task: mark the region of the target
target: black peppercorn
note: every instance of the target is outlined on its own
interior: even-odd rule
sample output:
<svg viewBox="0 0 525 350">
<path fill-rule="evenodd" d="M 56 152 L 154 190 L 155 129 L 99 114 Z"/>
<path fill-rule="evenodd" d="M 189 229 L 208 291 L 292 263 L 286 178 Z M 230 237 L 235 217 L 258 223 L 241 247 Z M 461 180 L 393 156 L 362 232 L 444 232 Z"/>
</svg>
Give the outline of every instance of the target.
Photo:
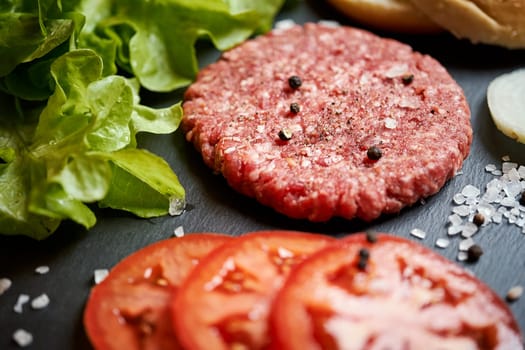
<svg viewBox="0 0 525 350">
<path fill-rule="evenodd" d="M 285 128 L 284 128 L 279 131 L 278 136 L 282 141 L 287 141 L 291 139 L 292 137 L 292 133 L 289 129 Z"/>
<path fill-rule="evenodd" d="M 479 260 L 479 259 L 483 253 L 483 251 L 481 247 L 479 245 L 475 244 L 474 243 L 467 251 L 467 261 L 472 262 Z"/>
<path fill-rule="evenodd" d="M 484 223 L 485 219 L 485 217 L 480 213 L 476 213 L 473 218 L 473 223 L 477 226 L 479 227 L 480 226 Z"/>
<path fill-rule="evenodd" d="M 359 257 L 362 259 L 368 259 L 370 255 L 369 250 L 365 248 L 361 248 L 359 251 Z"/>
<path fill-rule="evenodd" d="M 358 269 L 362 270 L 366 269 L 366 268 L 370 254 L 368 250 L 365 248 L 363 248 L 359 250 L 359 259 L 357 265 Z"/>
<path fill-rule="evenodd" d="M 288 80 L 289 85 L 292 89 L 296 89 L 300 87 L 302 84 L 302 82 L 301 78 L 295 75 L 293 76 L 291 76 Z"/>
<path fill-rule="evenodd" d="M 299 113 L 300 111 L 300 105 L 297 103 L 291 103 L 290 107 L 290 111 L 295 114 Z"/>
<path fill-rule="evenodd" d="M 414 75 L 412 74 L 407 74 L 403 75 L 401 79 L 402 79 L 403 84 L 408 85 L 413 82 L 414 78 Z"/>
<path fill-rule="evenodd" d="M 376 146 L 371 146 L 367 151 L 367 157 L 371 160 L 379 160 L 382 156 L 382 152 L 380 148 Z"/>
</svg>

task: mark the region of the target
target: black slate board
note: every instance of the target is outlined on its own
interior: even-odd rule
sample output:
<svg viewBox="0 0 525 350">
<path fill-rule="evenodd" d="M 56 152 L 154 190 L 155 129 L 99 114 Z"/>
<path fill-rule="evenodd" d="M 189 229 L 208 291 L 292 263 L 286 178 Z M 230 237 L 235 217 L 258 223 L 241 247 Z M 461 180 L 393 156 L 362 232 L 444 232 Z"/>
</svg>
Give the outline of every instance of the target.
<svg viewBox="0 0 525 350">
<path fill-rule="evenodd" d="M 491 119 L 486 100 L 486 89 L 490 81 L 500 74 L 525 66 L 525 50 L 511 51 L 493 46 L 473 45 L 464 40 L 459 40 L 446 33 L 434 36 L 395 35 L 375 31 L 380 35 L 394 38 L 413 46 L 415 50 L 431 55 L 440 61 L 463 88 L 471 107 L 474 138 L 470 155 L 464 165 L 462 174 L 449 181 L 439 193 L 422 203 L 406 209 L 397 215 L 383 217 L 372 223 L 336 219 L 323 224 L 288 219 L 231 190 L 222 178 L 212 174 L 204 165 L 198 153 L 185 141 L 180 132 L 166 136 L 144 137 L 140 139 L 141 145 L 162 156 L 171 164 L 187 191 L 188 210 L 180 217 L 166 217 L 147 220 L 139 219 L 121 212 L 97 209 L 99 223 L 89 232 L 74 224 L 66 222 L 50 239 L 39 242 L 23 237 L 0 237 L 0 278 L 6 277 L 12 280 L 13 286 L 0 297 L 0 349 L 16 349 L 17 345 L 12 340 L 12 333 L 20 327 L 33 333 L 34 339 L 31 349 L 91 349 L 82 326 L 82 313 L 90 288 L 93 284 L 93 271 L 98 268 L 110 268 L 127 255 L 148 244 L 171 236 L 175 227 L 182 226 L 187 233 L 208 231 L 225 232 L 235 235 L 259 229 L 288 229 L 319 232 L 338 237 L 368 228 L 392 233 L 418 241 L 455 262 L 460 238 L 453 238 L 450 246 L 444 250 L 434 246 L 436 238 L 446 237 L 446 221 L 452 207 L 451 197 L 469 183 L 482 187 L 493 177 L 483 170 L 487 163 L 501 164 L 501 157 L 507 155 L 516 162 L 525 166 L 525 146 L 507 138 L 496 129 Z M 474 264 L 462 264 L 504 297 L 510 287 L 518 284 L 525 285 L 525 235 L 516 226 L 504 223 L 481 228 L 474 238 L 486 250 L 480 261 Z M 278 19 L 291 18 L 300 23 L 328 19 L 351 25 L 359 25 L 339 16 L 321 1 L 298 1 L 282 11 Z M 12 310 L 20 293 L 34 297 L 46 292 L 52 301 L 44 310 L 32 310 L 27 304 L 22 315 Z M 158 96 L 144 96 L 147 103 L 154 106 L 168 105 L 180 99 L 180 92 Z M 509 305 L 522 329 L 525 330 L 525 297 Z M 427 231 L 427 237 L 420 241 L 409 234 L 414 227 Z M 48 265 L 51 271 L 45 275 L 36 275 L 34 269 L 41 265 Z M 201 63 L 206 64 L 217 58 L 217 53 L 211 52 L 203 57 Z"/>
</svg>

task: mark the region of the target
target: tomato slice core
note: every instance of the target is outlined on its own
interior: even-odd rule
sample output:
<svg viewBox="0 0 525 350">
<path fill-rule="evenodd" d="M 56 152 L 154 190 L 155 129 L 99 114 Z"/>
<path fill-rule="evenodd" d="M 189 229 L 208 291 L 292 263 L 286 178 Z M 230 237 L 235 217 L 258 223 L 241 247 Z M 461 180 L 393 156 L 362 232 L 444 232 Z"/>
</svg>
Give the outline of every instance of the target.
<svg viewBox="0 0 525 350">
<path fill-rule="evenodd" d="M 369 242 L 364 234 L 354 234 L 312 255 L 294 269 L 277 295 L 271 311 L 270 326 L 275 349 L 313 349 L 438 349 L 442 350 L 463 349 L 520 349 L 522 345 L 518 326 L 509 309 L 494 292 L 472 275 L 429 249 L 408 240 L 383 234 L 378 235 L 376 243 Z"/>
<path fill-rule="evenodd" d="M 178 238 L 172 238 L 152 244 L 130 255 L 117 264 L 104 281 L 92 289 L 84 313 L 84 327 L 92 345 L 98 350 L 121 349 L 181 349 L 172 327 L 170 301 L 184 279 L 199 261 L 211 251 L 232 238 L 225 235 L 209 233 L 196 233 Z"/>
<path fill-rule="evenodd" d="M 301 232 L 283 231 L 262 231 L 244 235 L 224 245 L 210 254 L 195 268 L 182 285 L 172 304 L 174 326 L 181 342 L 185 349 L 262 349 L 267 347 L 270 341 L 267 324 L 268 312 L 274 296 L 293 267 L 312 253 L 336 240 L 327 236 Z"/>
</svg>

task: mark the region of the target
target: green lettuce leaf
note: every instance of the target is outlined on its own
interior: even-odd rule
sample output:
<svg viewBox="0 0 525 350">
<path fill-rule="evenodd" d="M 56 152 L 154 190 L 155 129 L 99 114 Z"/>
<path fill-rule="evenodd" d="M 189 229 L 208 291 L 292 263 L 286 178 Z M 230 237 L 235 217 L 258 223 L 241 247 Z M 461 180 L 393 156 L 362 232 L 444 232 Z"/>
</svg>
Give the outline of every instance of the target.
<svg viewBox="0 0 525 350">
<path fill-rule="evenodd" d="M 96 218 L 88 204 L 97 202 L 102 206 L 125 210 L 142 217 L 149 217 L 168 214 L 171 202 L 178 201 L 184 204 L 185 192 L 169 165 L 159 157 L 149 152 L 136 148 L 135 136 L 137 132 L 170 133 L 178 127 L 182 113 L 179 104 L 168 108 L 154 109 L 141 105 L 136 81 L 114 75 L 103 77 L 102 59 L 93 51 L 85 49 L 72 51 L 61 56 L 51 65 L 51 74 L 56 86 L 45 107 L 39 111 L 38 118 L 20 119 L 2 116 L 0 126 L 0 221 L 3 234 L 25 234 L 41 240 L 56 230 L 61 220 L 70 219 L 90 229 L 96 222 Z M 145 199 L 131 197 L 146 193 Z"/>
<path fill-rule="evenodd" d="M 87 228 L 94 226 L 97 219 L 91 208 L 95 205 L 129 211 L 142 218 L 182 212 L 185 201 L 185 191 L 167 162 L 149 151 L 137 148 L 137 133 L 144 132 L 159 134 L 171 133 L 178 128 L 182 114 L 181 102 L 165 108 L 154 108 L 141 104 L 138 91 L 143 87 L 153 91 L 170 91 L 187 85 L 193 81 L 199 68 L 195 44 L 202 40 L 210 41 L 218 50 L 226 50 L 255 34 L 267 31 L 284 0 L 0 0 L 0 131 L 0 234 L 21 235 L 42 239 L 53 233 L 63 220 L 71 220 Z"/>
<path fill-rule="evenodd" d="M 195 43 L 202 38 L 208 39 L 220 50 L 225 50 L 241 42 L 255 33 L 263 32 L 269 29 L 275 15 L 283 4 L 284 0 L 229 0 L 161 0 L 155 1 L 133 0 L 113 0 L 110 5 L 108 1 L 98 0 L 82 0 L 79 6 L 79 11 L 87 14 L 86 26 L 79 37 L 79 45 L 83 47 L 94 47 L 104 60 L 104 65 L 110 72 L 114 72 L 117 66 L 129 71 L 139 80 L 141 85 L 152 91 L 170 91 L 187 85 L 193 81 L 198 70 L 198 63 L 196 57 Z"/>
<path fill-rule="evenodd" d="M 100 202 L 101 206 L 128 210 L 143 218 L 168 214 L 170 208 L 183 209 L 184 203 L 184 190 L 175 174 L 171 172 L 167 162 L 145 150 L 135 149 L 127 149 L 111 153 L 106 155 L 112 162 L 114 174 L 111 187 L 105 198 Z"/>
</svg>

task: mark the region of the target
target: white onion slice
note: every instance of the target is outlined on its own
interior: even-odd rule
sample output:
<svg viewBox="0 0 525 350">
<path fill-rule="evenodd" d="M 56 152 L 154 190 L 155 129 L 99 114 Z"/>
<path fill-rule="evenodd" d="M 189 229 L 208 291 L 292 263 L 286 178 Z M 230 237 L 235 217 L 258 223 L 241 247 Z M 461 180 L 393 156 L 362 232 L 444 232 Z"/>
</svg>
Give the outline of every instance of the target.
<svg viewBox="0 0 525 350">
<path fill-rule="evenodd" d="M 513 139 L 521 143 L 525 143 L 525 69 L 519 69 L 508 73 L 501 75 L 493 80 L 489 85 L 487 91 L 487 98 L 489 109 L 496 127 L 504 134 Z"/>
</svg>

